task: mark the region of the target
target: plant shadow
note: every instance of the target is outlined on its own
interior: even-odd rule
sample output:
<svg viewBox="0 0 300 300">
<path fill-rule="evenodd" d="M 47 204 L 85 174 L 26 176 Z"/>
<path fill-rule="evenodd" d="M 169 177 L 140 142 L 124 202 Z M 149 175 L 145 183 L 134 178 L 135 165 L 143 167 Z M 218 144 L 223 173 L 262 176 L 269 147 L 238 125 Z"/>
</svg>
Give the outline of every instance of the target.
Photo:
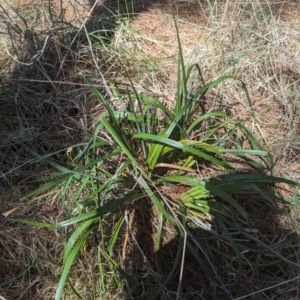
<svg viewBox="0 0 300 300">
<path fill-rule="evenodd" d="M 2 15 L 7 18 L 7 26 L 2 28 L 6 32 L 3 36 L 10 45 L 10 49 L 5 49 L 10 53 L 8 58 L 4 61 L 2 66 L 5 71 L 0 82 L 0 110 L 2 127 L 0 133 L 1 168 L 0 181 L 3 192 L 7 192 L 10 187 L 18 185 L 25 180 L 47 171 L 47 164 L 43 163 L 41 156 L 52 155 L 53 159 L 63 164 L 68 165 L 64 152 L 74 144 L 87 141 L 92 133 L 90 128 L 94 128 L 94 118 L 103 112 L 103 108 L 99 106 L 98 100 L 92 97 L 87 80 L 96 87 L 108 98 L 107 91 L 99 73 L 104 73 L 111 67 L 102 61 L 101 46 L 99 42 L 104 44 L 110 43 L 116 26 L 125 19 L 132 19 L 140 13 L 155 6 L 163 10 L 169 8 L 170 3 L 155 0 L 147 1 L 133 0 L 129 1 L 109 0 L 100 5 L 98 1 L 92 1 L 72 9 L 81 13 L 80 17 L 75 20 L 74 13 L 70 13 L 71 7 L 64 6 L 62 1 L 56 4 L 55 9 L 50 6 L 47 16 L 43 14 L 43 19 L 49 19 L 48 23 L 42 25 L 36 20 L 27 19 L 23 7 L 12 10 L 17 21 L 8 17 L 9 13 L 2 7 Z M 87 33 L 92 40 L 96 38 L 98 43 L 96 53 L 100 68 L 94 65 Z M 34 2 L 34 8 L 38 5 Z M 80 73 L 81 68 L 84 74 Z"/>
<path fill-rule="evenodd" d="M 135 211 L 132 231 L 137 233 L 129 248 L 125 270 L 135 279 L 138 287 L 134 286 L 133 291 L 129 290 L 130 299 L 244 299 L 297 299 L 299 295 L 299 235 L 296 229 L 297 225 L 290 217 L 291 212 L 289 206 L 278 202 L 274 205 L 264 202 L 254 194 L 240 196 L 239 202 L 247 212 L 250 220 L 242 226 L 250 234 L 244 235 L 229 226 L 227 229 L 236 243 L 241 255 L 238 257 L 233 247 L 222 229 L 213 218 L 204 221 L 197 225 L 192 215 L 186 227 L 190 235 L 187 236 L 187 243 L 190 243 L 191 248 L 187 247 L 185 252 L 177 250 L 182 246 L 183 241 L 174 229 L 166 220 L 164 224 L 160 250 L 155 251 L 157 228 L 159 214 L 157 208 L 145 199 L 132 207 Z M 287 261 L 281 260 L 279 256 L 284 257 Z M 266 248 L 261 244 L 263 243 L 272 250 Z M 195 252 L 199 259 L 195 259 Z M 173 264 L 177 261 L 177 265 Z"/>
</svg>

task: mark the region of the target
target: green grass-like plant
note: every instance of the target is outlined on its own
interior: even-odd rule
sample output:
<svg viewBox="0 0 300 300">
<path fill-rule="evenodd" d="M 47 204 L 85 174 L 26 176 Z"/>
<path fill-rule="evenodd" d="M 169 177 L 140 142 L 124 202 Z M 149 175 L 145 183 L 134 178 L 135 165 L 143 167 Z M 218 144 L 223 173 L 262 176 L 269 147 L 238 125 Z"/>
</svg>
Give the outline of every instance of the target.
<svg viewBox="0 0 300 300">
<path fill-rule="evenodd" d="M 71 268 L 76 258 L 84 249 L 89 237 L 100 231 L 99 270 L 102 286 L 106 286 L 105 267 L 113 271 L 115 284 L 121 289 L 122 283 L 118 274 L 122 275 L 127 281 L 130 288 L 138 294 L 142 292 L 138 282 L 127 272 L 123 270 L 113 255 L 116 249 L 118 240 L 124 235 L 122 229 L 128 222 L 126 215 L 120 213 L 128 210 L 128 204 L 133 205 L 142 199 L 147 199 L 159 209 L 158 226 L 155 239 L 155 250 L 160 252 L 163 235 L 163 227 L 166 220 L 178 233 L 178 246 L 173 266 L 169 273 L 163 277 L 163 281 L 156 293 L 146 299 L 155 299 L 172 278 L 176 268 L 180 268 L 177 296 L 179 300 L 180 295 L 186 252 L 190 252 L 201 269 L 215 287 L 220 286 L 226 294 L 230 294 L 218 273 L 216 263 L 217 249 L 209 246 L 208 241 L 201 244 L 194 233 L 194 228 L 200 228 L 203 237 L 207 238 L 207 233 L 217 239 L 226 243 L 231 249 L 238 267 L 247 264 L 251 265 L 243 255 L 244 245 L 235 239 L 232 233 L 237 232 L 252 242 L 248 247 L 267 250 L 275 257 L 297 268 L 298 266 L 251 233 L 251 219 L 243 202 L 243 197 L 256 197 L 258 201 L 263 201 L 273 205 L 278 201 L 285 201 L 276 194 L 276 183 L 284 183 L 294 186 L 294 182 L 272 175 L 274 164 L 272 156 L 259 142 L 241 120 L 234 121 L 226 114 L 206 109 L 203 100 L 208 93 L 219 84 L 227 80 L 239 80 L 231 76 L 223 76 L 206 84 L 197 64 L 186 69 L 179 41 L 178 82 L 174 108 L 170 109 L 163 103 L 149 95 L 137 93 L 132 84 L 132 89 L 122 96 L 115 88 L 114 93 L 117 99 L 127 100 L 127 108 L 123 110 L 114 109 L 114 104 L 104 97 L 100 91 L 91 85 L 91 90 L 105 108 L 106 113 L 100 117 L 93 135 L 88 142 L 76 145 L 68 149 L 69 166 L 61 165 L 50 158 L 43 159 L 59 171 L 45 185 L 26 195 L 24 199 L 50 189 L 61 189 L 61 198 L 64 200 L 72 198 L 73 207 L 67 207 L 67 219 L 57 224 L 38 223 L 26 220 L 19 220 L 28 224 L 56 229 L 67 227 L 74 228 L 64 248 L 63 266 L 55 298 L 60 300 Z M 105 238 L 107 231 L 105 224 L 113 213 L 119 218 L 106 241 Z M 162 186 L 180 191 L 176 197 L 168 197 L 162 190 Z M 204 225 L 208 215 L 213 220 L 216 230 L 207 230 Z M 191 75 L 197 73 L 199 85 L 190 85 Z M 213 170 L 209 176 L 204 176 L 205 170 Z"/>
</svg>

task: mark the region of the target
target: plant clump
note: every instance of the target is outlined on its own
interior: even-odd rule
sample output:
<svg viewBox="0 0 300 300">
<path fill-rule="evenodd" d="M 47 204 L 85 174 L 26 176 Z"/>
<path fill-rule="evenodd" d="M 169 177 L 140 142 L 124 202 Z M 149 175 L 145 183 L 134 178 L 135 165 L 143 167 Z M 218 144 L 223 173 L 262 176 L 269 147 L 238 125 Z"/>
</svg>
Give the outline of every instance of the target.
<svg viewBox="0 0 300 300">
<path fill-rule="evenodd" d="M 136 51 L 139 46 L 149 43 L 161 43 L 137 34 L 130 20 L 135 6 L 126 1 L 125 7 L 106 6 L 110 26 L 103 22 L 101 27 L 92 30 L 84 23 L 67 37 L 64 29 L 61 35 L 42 40 L 34 31 L 31 44 L 36 47 L 25 60 L 28 66 L 14 69 L 11 81 L 19 79 L 18 86 L 5 81 L 1 101 L 7 112 L 3 136 L 7 160 L 3 163 L 5 204 L 4 217 L 8 242 L 0 245 L 5 251 L 4 261 L 8 262 L 14 247 L 13 241 L 19 240 L 19 250 L 25 258 L 20 263 L 14 254 L 15 269 L 6 268 L 12 279 L 6 277 L 0 285 L 1 289 L 15 290 L 11 283 L 34 278 L 29 292 L 32 299 L 39 297 L 39 291 L 50 281 L 54 283 L 48 291 L 49 297 L 61 298 L 146 299 L 240 299 L 246 295 L 272 297 L 274 293 L 283 299 L 287 289 L 290 298 L 298 293 L 295 283 L 299 269 L 296 245 L 297 233 L 288 229 L 294 226 L 291 219 L 283 221 L 296 206 L 299 183 L 283 176 L 276 170 L 280 158 L 273 155 L 272 147 L 245 81 L 238 68 L 239 56 L 223 61 L 227 71 L 207 81 L 206 66 L 196 62 L 187 63 L 188 46 L 180 31 L 185 15 L 179 18 L 169 15 L 176 44 L 176 58 L 161 60 L 162 65 L 177 61 L 177 71 L 171 74 L 158 68 L 159 58 L 142 57 L 143 51 Z M 244 100 L 246 115 L 236 113 L 237 109 L 228 107 L 223 101 L 229 94 L 238 92 Z M 214 18 L 215 8 L 208 3 L 213 28 L 218 20 Z M 168 92 L 165 98 L 163 91 L 152 88 L 161 81 Z M 37 50 L 45 46 L 45 53 L 31 62 Z M 9 202 L 13 197 L 22 199 L 21 205 L 12 206 Z M 258 11 L 260 18 L 270 18 L 262 9 Z M 28 229 L 33 233 L 31 237 L 25 237 Z M 90 14 L 103 11 L 95 8 Z M 209 40 L 213 49 L 216 41 Z M 47 252 L 47 260 L 40 257 Z M 23 294 L 29 296 L 24 286 Z M 17 185 L 18 191 L 10 190 Z M 32 86 L 32 81 L 41 83 Z"/>
</svg>

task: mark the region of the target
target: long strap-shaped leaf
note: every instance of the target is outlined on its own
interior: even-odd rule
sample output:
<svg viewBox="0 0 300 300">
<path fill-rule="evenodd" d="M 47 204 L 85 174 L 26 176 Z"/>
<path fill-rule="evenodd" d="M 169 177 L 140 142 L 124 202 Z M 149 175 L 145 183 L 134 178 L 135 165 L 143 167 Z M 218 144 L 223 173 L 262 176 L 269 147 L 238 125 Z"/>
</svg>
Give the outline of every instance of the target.
<svg viewBox="0 0 300 300">
<path fill-rule="evenodd" d="M 183 142 L 177 141 L 163 137 L 151 134 L 135 134 L 132 139 L 148 139 L 156 141 L 162 144 L 168 145 L 178 149 L 180 149 L 189 153 L 193 154 L 210 162 L 217 166 L 220 166 L 226 168 L 231 168 L 231 166 L 227 163 L 220 160 L 214 157 L 196 149 L 190 146 L 186 145 L 188 143 L 185 141 Z"/>
<path fill-rule="evenodd" d="M 63 292 L 63 288 L 68 277 L 69 272 L 74 260 L 82 247 L 87 238 L 93 229 L 93 227 L 82 234 L 77 242 L 73 248 L 68 253 L 68 257 L 64 260 L 63 271 L 60 278 L 58 286 L 56 291 L 55 300 L 60 300 Z M 82 228 L 77 228 L 80 229 Z"/>
<path fill-rule="evenodd" d="M 256 242 L 257 245 L 263 248 L 268 250 L 269 252 L 273 254 L 282 261 L 286 262 L 288 264 L 294 268 L 299 271 L 300 269 L 300 264 L 298 264 L 290 260 L 285 257 L 280 253 L 275 250 L 271 247 L 267 245 L 258 238 L 250 234 L 245 230 L 240 227 L 237 223 L 229 222 L 231 221 L 227 220 L 225 221 L 234 228 L 235 228 L 245 236 L 249 238 L 253 241 Z"/>
<path fill-rule="evenodd" d="M 101 207 L 79 216 L 77 216 L 68 220 L 64 221 L 61 222 L 57 224 L 59 227 L 63 227 L 85 221 L 98 216 L 102 216 L 107 213 L 109 213 L 120 207 L 128 202 L 138 199 L 139 199 L 144 196 L 143 195 L 138 193 L 131 193 L 133 194 L 129 194 L 122 198 L 115 200 L 110 201 L 106 203 Z"/>
<path fill-rule="evenodd" d="M 102 117 L 101 116 L 100 121 L 105 127 L 109 132 L 114 140 L 124 152 L 131 161 L 133 164 L 138 165 L 137 161 L 136 160 L 132 154 L 131 148 L 127 142 L 125 140 L 110 124 L 105 118 L 106 117 Z"/>
</svg>

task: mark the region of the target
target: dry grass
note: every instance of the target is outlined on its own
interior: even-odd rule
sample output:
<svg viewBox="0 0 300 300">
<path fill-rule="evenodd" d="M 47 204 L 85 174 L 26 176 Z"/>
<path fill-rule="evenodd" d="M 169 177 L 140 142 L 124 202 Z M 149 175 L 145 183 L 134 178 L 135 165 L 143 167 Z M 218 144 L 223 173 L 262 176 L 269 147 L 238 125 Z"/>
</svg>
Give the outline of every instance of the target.
<svg viewBox="0 0 300 300">
<path fill-rule="evenodd" d="M 25 1 L 11 4 L 17 9 L 13 11 L 6 1 L 0 8 L 1 32 L 0 45 L 2 49 L 0 60 L 0 116 L 1 120 L 0 139 L 0 193 L 1 213 L 19 206 L 22 195 L 39 185 L 39 178 L 44 174 L 50 174 L 54 171 L 34 154 L 45 155 L 55 152 L 54 159 L 67 166 L 71 163 L 67 155 L 68 147 L 85 140 L 94 129 L 95 120 L 104 111 L 87 87 L 85 77 L 105 92 L 105 85 L 102 78 L 124 91 L 131 86 L 127 76 L 129 74 L 138 92 L 146 91 L 173 106 L 176 89 L 178 48 L 171 7 L 158 1 L 153 1 L 152 5 L 145 3 L 134 20 L 117 25 L 112 43 L 96 46 L 92 52 L 86 40 L 77 39 L 70 45 L 79 27 L 91 29 L 103 28 L 103 23 L 95 21 L 98 14 L 103 12 L 98 7 L 92 10 L 88 3 L 70 5 L 63 1 L 64 14 L 58 0 L 53 2 L 51 14 L 46 4 L 42 5 L 37 0 L 29 4 Z M 274 156 L 279 158 L 276 169 L 277 174 L 295 180 L 300 178 L 299 111 L 300 87 L 300 5 L 297 1 L 243 0 L 217 1 L 209 5 L 203 1 L 175 1 L 174 9 L 181 37 L 181 41 L 187 64 L 198 63 L 207 82 L 224 74 L 233 74 L 247 83 L 255 111 L 263 133 Z M 0 245 L 1 254 L 0 295 L 7 299 L 52 299 L 60 273 L 60 265 L 67 232 L 57 232 L 25 226 L 1 216 Z M 272 264 L 272 257 L 265 257 L 259 253 L 249 253 L 248 261 L 266 263 L 265 269 L 238 270 L 234 262 L 220 266 L 220 276 L 237 297 L 260 291 L 252 299 L 297 299 L 299 295 L 299 279 L 288 282 L 299 274 L 284 264 Z M 298 202 L 294 205 L 292 214 L 287 210 L 282 213 L 270 211 L 269 207 L 257 207 L 246 199 L 253 216 L 253 227 L 258 229 L 262 238 L 270 241 L 278 251 L 292 257 L 294 262 L 299 264 L 299 225 Z M 96 250 L 92 247 L 79 260 L 70 277 L 73 285 L 79 290 L 84 299 L 126 299 L 111 287 L 103 287 L 94 268 L 97 263 Z M 175 235 L 166 223 L 164 247 L 159 254 L 153 252 L 153 236 L 156 214 L 150 207 L 151 215 L 144 215 L 144 209 L 137 206 L 132 225 L 138 241 L 149 260 L 155 261 L 158 254 L 167 271 L 173 262 L 168 258 L 176 247 Z M 207 105 L 229 112 L 232 117 L 245 120 L 251 128 L 253 121 L 247 100 L 241 88 L 233 83 L 221 86 L 206 98 Z M 53 194 L 20 207 L 11 215 L 53 223 L 65 218 L 64 204 L 59 198 L 58 193 Z M 187 299 L 212 299 L 208 293 L 210 285 L 207 279 L 195 272 L 194 262 L 187 257 L 183 296 Z M 142 258 L 138 258 L 139 264 L 132 263 L 136 257 L 136 250 L 131 244 L 128 248 L 126 267 L 133 275 L 144 274 Z M 159 266 L 155 266 L 143 279 L 144 284 L 155 290 L 159 282 Z M 163 295 L 167 299 L 175 299 L 176 277 Z M 65 299 L 76 299 L 69 286 L 67 287 Z M 34 64 L 32 59 L 40 49 L 44 49 L 41 57 Z M 214 245 L 226 254 L 227 245 L 221 243 Z M 237 279 L 244 281 L 244 286 L 234 285 Z M 147 232 L 139 232 L 140 228 L 152 228 Z M 268 211 L 263 223 L 259 218 Z M 252 125 L 255 136 L 262 138 Z M 263 290 L 279 283 L 283 283 L 269 290 Z M 87 15 L 93 16 L 83 23 Z M 142 220 L 149 225 L 140 224 Z"/>
</svg>

